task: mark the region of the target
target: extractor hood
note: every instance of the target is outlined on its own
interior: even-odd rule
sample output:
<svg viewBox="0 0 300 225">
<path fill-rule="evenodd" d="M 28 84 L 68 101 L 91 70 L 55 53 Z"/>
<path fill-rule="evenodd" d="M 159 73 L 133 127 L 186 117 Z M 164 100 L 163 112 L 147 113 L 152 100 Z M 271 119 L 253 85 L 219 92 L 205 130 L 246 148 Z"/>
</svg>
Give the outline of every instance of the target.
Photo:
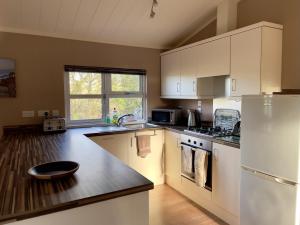
<svg viewBox="0 0 300 225">
<path fill-rule="evenodd" d="M 226 82 L 228 78 L 229 80 L 229 75 L 223 75 L 221 76 L 217 76 L 203 77 L 197 78 L 197 94 L 199 97 L 199 99 L 207 99 L 226 96 Z"/>
</svg>

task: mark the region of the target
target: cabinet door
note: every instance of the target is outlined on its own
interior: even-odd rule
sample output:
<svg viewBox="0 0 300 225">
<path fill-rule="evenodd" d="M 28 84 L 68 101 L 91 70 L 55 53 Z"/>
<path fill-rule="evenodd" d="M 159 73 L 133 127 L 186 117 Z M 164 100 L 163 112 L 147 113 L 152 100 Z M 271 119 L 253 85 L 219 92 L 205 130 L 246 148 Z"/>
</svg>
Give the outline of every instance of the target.
<svg viewBox="0 0 300 225">
<path fill-rule="evenodd" d="M 192 96 L 192 97 L 197 95 L 197 90 L 196 79 L 198 72 L 198 47 L 196 46 L 197 47 L 188 48 L 181 51 L 182 66 L 181 67 L 181 81 L 180 90 L 181 96 Z"/>
<path fill-rule="evenodd" d="M 129 145 L 130 137 L 129 139 L 129 134 L 116 134 L 112 135 L 108 135 L 91 137 L 90 139 L 97 143 L 99 145 L 104 149 L 108 151 L 125 163 L 128 164 L 129 160 L 128 159 Z"/>
<path fill-rule="evenodd" d="M 231 80 L 230 91 L 232 96 L 250 95 L 255 94 L 255 95 L 260 94 L 261 87 L 260 86 L 261 59 L 261 28 L 257 28 L 252 30 L 240 33 L 231 37 L 231 75 L 230 73 Z"/>
<path fill-rule="evenodd" d="M 165 133 L 165 151 L 166 155 L 165 160 L 165 165 L 166 181 L 169 185 L 178 190 L 180 189 L 181 179 L 181 159 L 180 138 L 180 134 L 178 134 L 174 132 L 166 130 Z"/>
<path fill-rule="evenodd" d="M 156 130 L 155 132 L 155 136 L 151 136 L 151 153 L 144 158 L 139 157 L 137 154 L 136 138 L 135 135 L 153 135 L 154 131 L 140 131 L 135 133 L 131 133 L 130 139 L 129 162 L 129 166 L 137 171 L 150 180 L 156 185 L 165 183 L 164 182 L 163 159 L 163 130 Z"/>
<path fill-rule="evenodd" d="M 198 77 L 203 77 L 223 75 L 229 75 L 230 73 L 230 39 L 231 38 L 228 37 L 220 39 L 214 41 L 208 42 L 201 45 L 197 46 L 198 56 Z"/>
<path fill-rule="evenodd" d="M 176 53 L 172 53 L 165 55 L 161 56 L 161 95 L 164 96 L 179 96 L 180 94 L 180 72 L 181 68 L 180 53 L 178 52 L 174 52 Z"/>
<path fill-rule="evenodd" d="M 214 143 L 213 146 L 213 165 L 212 172 L 213 170 L 212 191 L 212 197 L 213 201 L 221 207 L 234 215 L 239 216 L 240 194 L 240 150 L 232 147 L 227 146 Z"/>
</svg>

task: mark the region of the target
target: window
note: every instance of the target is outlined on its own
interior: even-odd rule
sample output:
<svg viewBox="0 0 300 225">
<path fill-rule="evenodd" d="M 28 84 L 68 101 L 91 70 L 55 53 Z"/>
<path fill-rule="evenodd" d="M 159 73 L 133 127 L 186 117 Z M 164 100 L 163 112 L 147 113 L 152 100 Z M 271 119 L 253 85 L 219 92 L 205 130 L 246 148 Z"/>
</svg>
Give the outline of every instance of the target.
<svg viewBox="0 0 300 225">
<path fill-rule="evenodd" d="M 135 115 L 136 119 L 140 120 L 144 120 L 146 116 L 145 76 L 137 74 L 128 74 L 118 73 L 114 71 L 113 72 L 83 71 L 81 70 L 77 71 L 73 69 L 72 71 L 66 71 L 65 76 L 65 92 L 66 116 L 69 124 L 100 123 L 104 121 L 104 118 L 116 108 L 119 115 L 131 113 Z"/>
</svg>

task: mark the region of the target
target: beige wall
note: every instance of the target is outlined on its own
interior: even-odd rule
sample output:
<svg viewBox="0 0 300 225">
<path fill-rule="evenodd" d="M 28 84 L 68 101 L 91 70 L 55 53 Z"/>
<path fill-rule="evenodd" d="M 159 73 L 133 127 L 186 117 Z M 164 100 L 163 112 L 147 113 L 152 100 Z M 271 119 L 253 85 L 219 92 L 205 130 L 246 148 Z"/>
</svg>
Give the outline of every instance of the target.
<svg viewBox="0 0 300 225">
<path fill-rule="evenodd" d="M 194 35 L 189 39 L 181 45 L 181 46 L 189 44 L 202 40 L 215 36 L 216 36 L 216 32 L 217 20 L 215 20 L 210 23 L 204 28 L 200 31 Z"/>
<path fill-rule="evenodd" d="M 0 125 L 7 125 L 30 124 L 42 121 L 38 117 L 26 119 L 21 117 L 21 110 L 30 110 L 57 109 L 64 114 L 64 84 L 63 73 L 65 64 L 76 65 L 112 67 L 147 69 L 148 91 L 148 100 L 149 110 L 153 107 L 164 105 L 160 98 L 160 50 L 94 43 L 61 39 L 18 34 L 4 33 L 0 33 L 0 57 L 12 58 L 16 60 L 16 72 L 17 94 L 17 98 L 0 98 Z"/>
</svg>

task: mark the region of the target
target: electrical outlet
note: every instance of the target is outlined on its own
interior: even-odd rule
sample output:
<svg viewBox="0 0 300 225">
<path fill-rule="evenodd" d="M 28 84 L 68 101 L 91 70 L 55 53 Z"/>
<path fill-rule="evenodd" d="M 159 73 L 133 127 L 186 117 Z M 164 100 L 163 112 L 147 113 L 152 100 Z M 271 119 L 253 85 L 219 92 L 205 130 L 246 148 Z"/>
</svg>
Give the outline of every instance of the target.
<svg viewBox="0 0 300 225">
<path fill-rule="evenodd" d="M 39 110 L 38 113 L 38 117 L 44 117 L 46 112 L 47 113 L 48 113 L 49 116 L 49 110 Z"/>
<path fill-rule="evenodd" d="M 59 110 L 52 110 L 52 116 L 59 116 Z"/>
<path fill-rule="evenodd" d="M 30 118 L 35 116 L 35 112 L 33 111 L 22 111 L 22 117 L 25 118 Z"/>
</svg>

